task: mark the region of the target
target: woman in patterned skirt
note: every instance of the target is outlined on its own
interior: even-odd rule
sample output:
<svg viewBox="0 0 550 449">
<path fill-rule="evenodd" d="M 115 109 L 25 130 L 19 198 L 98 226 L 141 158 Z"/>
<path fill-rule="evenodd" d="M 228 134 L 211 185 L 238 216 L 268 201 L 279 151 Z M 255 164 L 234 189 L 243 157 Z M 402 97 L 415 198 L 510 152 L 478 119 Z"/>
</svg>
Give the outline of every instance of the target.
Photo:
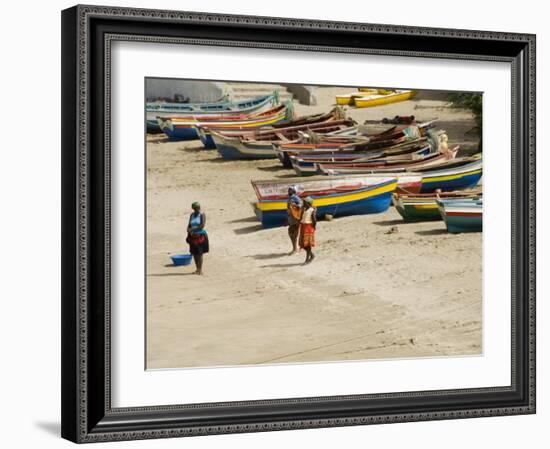
<svg viewBox="0 0 550 449">
<path fill-rule="evenodd" d="M 313 205 L 313 199 L 310 197 L 306 197 L 303 201 L 303 209 L 300 224 L 300 248 L 306 249 L 306 258 L 304 264 L 309 264 L 315 257 L 311 249 L 315 246 L 315 233 L 317 221 L 316 220 L 316 209 Z"/>
<path fill-rule="evenodd" d="M 190 216 L 187 229 L 187 243 L 189 244 L 190 252 L 193 256 L 196 267 L 194 274 L 201 275 L 203 274 L 203 254 L 209 252 L 209 242 L 207 233 L 205 229 L 206 219 L 205 213 L 201 212 L 201 206 L 197 201 L 192 204 L 193 213 Z"/>
</svg>

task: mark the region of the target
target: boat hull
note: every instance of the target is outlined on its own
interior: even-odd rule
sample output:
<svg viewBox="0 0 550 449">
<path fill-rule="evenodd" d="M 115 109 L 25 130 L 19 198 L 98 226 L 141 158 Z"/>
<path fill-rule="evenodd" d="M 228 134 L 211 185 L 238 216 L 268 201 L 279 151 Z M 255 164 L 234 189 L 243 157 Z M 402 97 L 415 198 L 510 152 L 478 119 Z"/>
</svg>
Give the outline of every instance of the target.
<svg viewBox="0 0 550 449">
<path fill-rule="evenodd" d="M 147 133 L 153 134 L 157 134 L 162 133 L 162 131 L 156 119 L 152 120 L 148 119 L 147 121 L 146 119 L 146 125 Z"/>
<path fill-rule="evenodd" d="M 253 147 L 249 147 L 241 142 L 236 144 L 228 144 L 220 141 L 216 141 L 216 148 L 221 157 L 228 160 L 242 160 L 246 159 L 250 160 L 265 159 L 275 159 L 277 156 L 271 144 L 261 145 L 256 145 Z"/>
<path fill-rule="evenodd" d="M 147 119 L 155 119 L 157 115 L 163 115 L 174 116 L 191 114 L 196 115 L 213 115 L 257 112 L 265 108 L 275 105 L 279 103 L 278 93 L 271 94 L 243 100 L 207 103 L 175 103 L 151 102 L 146 104 L 146 110 L 148 115 Z"/>
<path fill-rule="evenodd" d="M 182 126 L 167 127 L 162 130 L 170 140 L 174 141 L 183 140 L 195 140 L 199 138 L 197 127 L 192 125 Z"/>
<path fill-rule="evenodd" d="M 224 118 L 208 119 L 198 119 L 192 116 L 172 119 L 168 118 L 158 117 L 157 121 L 160 127 L 170 140 L 184 140 L 199 139 L 199 127 L 214 127 L 218 129 L 230 130 L 253 129 L 263 126 L 278 124 L 292 119 L 293 115 L 293 110 L 290 103 L 289 103 L 257 115 L 248 116 L 244 115 Z"/>
<path fill-rule="evenodd" d="M 424 174 L 422 181 L 421 193 L 431 193 L 438 189 L 446 191 L 470 189 L 476 186 L 480 180 L 482 175 L 482 167 L 460 173 L 448 174 Z"/>
<path fill-rule="evenodd" d="M 437 221 L 442 219 L 437 203 L 435 201 L 423 204 L 410 204 L 399 202 L 394 206 L 400 215 L 401 215 L 405 222 L 430 221 Z"/>
<path fill-rule="evenodd" d="M 389 207 L 391 203 L 391 197 L 396 188 L 397 184 L 397 180 L 393 180 L 371 188 L 367 188 L 342 194 L 317 197 L 313 196 L 314 201 L 314 205 L 317 209 L 317 219 L 323 219 L 327 214 L 335 217 L 341 217 L 353 215 L 358 215 L 371 214 L 385 212 Z M 262 201 L 255 204 L 255 213 L 264 228 L 269 228 L 287 225 L 287 205 L 286 201 Z"/>
<path fill-rule="evenodd" d="M 361 97 L 356 97 L 354 100 L 355 106 L 358 108 L 362 108 L 380 106 L 408 100 L 412 98 L 417 92 L 412 91 L 402 92 L 403 93 L 389 94 L 377 98 Z"/>
<path fill-rule="evenodd" d="M 445 200 L 441 201 L 438 201 L 439 211 L 441 216 L 445 223 L 449 233 L 457 233 L 480 232 L 482 231 L 482 220 L 483 214 L 482 205 L 482 201 L 462 201 Z"/>
</svg>

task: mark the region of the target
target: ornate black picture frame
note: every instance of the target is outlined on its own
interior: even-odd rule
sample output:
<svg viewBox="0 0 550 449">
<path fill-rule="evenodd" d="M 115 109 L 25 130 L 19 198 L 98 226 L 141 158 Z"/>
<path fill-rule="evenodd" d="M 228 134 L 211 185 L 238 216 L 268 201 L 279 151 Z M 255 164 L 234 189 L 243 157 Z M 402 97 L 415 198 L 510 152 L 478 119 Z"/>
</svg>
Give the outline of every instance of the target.
<svg viewBox="0 0 550 449">
<path fill-rule="evenodd" d="M 91 442 L 339 426 L 535 413 L 535 35 L 522 34 L 242 16 L 90 6 L 76 6 L 62 12 L 62 390 L 62 436 L 74 442 Z M 511 385 L 507 387 L 323 397 L 130 408 L 111 407 L 110 296 L 110 156 L 110 44 L 117 40 L 328 52 L 375 54 L 509 62 L 512 70 L 512 300 Z"/>
</svg>

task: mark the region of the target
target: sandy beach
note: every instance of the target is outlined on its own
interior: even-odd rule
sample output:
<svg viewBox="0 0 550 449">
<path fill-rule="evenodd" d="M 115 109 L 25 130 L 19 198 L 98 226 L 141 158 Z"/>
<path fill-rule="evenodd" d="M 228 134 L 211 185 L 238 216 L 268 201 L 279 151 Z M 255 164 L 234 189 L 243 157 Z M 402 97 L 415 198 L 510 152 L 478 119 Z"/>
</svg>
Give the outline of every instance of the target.
<svg viewBox="0 0 550 449">
<path fill-rule="evenodd" d="M 316 258 L 312 264 L 303 267 L 304 252 L 291 256 L 287 228 L 263 229 L 254 215 L 251 204 L 255 197 L 250 181 L 254 179 L 281 179 L 295 176 L 294 171 L 283 169 L 278 160 L 248 161 L 225 161 L 214 151 L 204 150 L 200 141 L 170 142 L 162 135 L 147 135 L 147 365 L 148 369 L 391 358 L 473 355 L 482 353 L 482 233 L 448 235 L 443 221 L 404 223 L 393 207 L 383 214 L 355 216 L 318 222 Z M 421 92 L 414 100 L 375 108 L 349 109 L 348 114 L 357 121 L 410 114 L 425 120 L 438 118 L 438 128 L 447 130 L 450 145 L 460 144 L 463 152 L 473 152 L 478 137 L 471 133 L 475 121 L 468 111 L 451 109 L 438 93 Z M 185 242 L 187 222 L 192 201 L 200 201 L 206 217 L 211 251 L 205 255 L 205 276 L 192 275 L 194 266 L 173 267 L 169 255 L 189 252 Z M 346 93 L 346 88 L 319 88 L 317 106 L 294 105 L 298 114 L 309 114 L 328 110 L 334 105 L 334 93 Z"/>
</svg>

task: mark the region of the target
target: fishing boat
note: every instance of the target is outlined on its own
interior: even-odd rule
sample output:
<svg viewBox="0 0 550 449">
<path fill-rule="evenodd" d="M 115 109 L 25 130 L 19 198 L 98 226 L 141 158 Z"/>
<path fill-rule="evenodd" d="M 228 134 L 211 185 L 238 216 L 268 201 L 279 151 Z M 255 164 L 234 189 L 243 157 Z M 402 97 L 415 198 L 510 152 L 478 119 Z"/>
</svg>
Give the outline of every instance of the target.
<svg viewBox="0 0 550 449">
<path fill-rule="evenodd" d="M 147 132 L 162 132 L 157 121 L 158 116 L 169 118 L 181 116 L 187 116 L 192 115 L 198 118 L 211 115 L 230 115 L 251 113 L 260 111 L 275 106 L 279 103 L 279 98 L 278 91 L 274 91 L 272 94 L 260 96 L 254 98 L 232 101 L 228 101 L 226 96 L 221 98 L 218 102 L 200 103 L 181 103 L 159 102 L 150 102 L 146 103 L 146 112 Z"/>
<path fill-rule="evenodd" d="M 373 107 L 385 105 L 408 100 L 412 98 L 416 95 L 416 91 L 408 90 L 398 90 L 385 94 L 380 94 L 378 93 L 360 97 L 354 97 L 354 103 L 357 108 Z"/>
<path fill-rule="evenodd" d="M 437 201 L 439 207 L 439 211 L 449 233 L 482 232 L 483 203 L 483 199 L 442 199 Z"/>
<path fill-rule="evenodd" d="M 476 199 L 480 198 L 482 194 L 481 189 L 474 189 L 472 190 L 433 193 L 425 194 L 399 193 L 395 193 L 392 200 L 395 207 L 398 212 L 403 218 L 405 222 L 427 221 L 438 220 L 442 219 L 437 201 L 439 199 Z"/>
<path fill-rule="evenodd" d="M 229 160 L 242 159 L 269 159 L 278 157 L 272 144 L 286 142 L 296 142 L 308 140 L 310 135 L 313 131 L 324 138 L 324 136 L 337 138 L 340 132 L 349 130 L 349 122 L 340 123 L 336 122 L 327 122 L 327 123 L 315 125 L 305 125 L 298 127 L 281 128 L 269 133 L 259 133 L 250 137 L 235 137 L 222 133 L 210 129 L 210 135 L 214 142 L 217 150 L 222 157 Z"/>
<path fill-rule="evenodd" d="M 416 139 L 409 141 L 403 142 L 385 147 L 379 147 L 375 144 L 373 149 L 369 144 L 370 138 L 363 135 L 359 134 L 355 136 L 348 136 L 341 139 L 336 136 L 323 136 L 318 143 L 290 143 L 274 144 L 274 149 L 284 168 L 292 168 L 291 157 L 296 157 L 320 155 L 320 156 L 351 153 L 370 153 L 377 157 L 386 155 L 403 153 L 427 140 L 423 138 Z"/>
<path fill-rule="evenodd" d="M 276 124 L 269 126 L 262 126 L 255 128 L 250 127 L 242 129 L 236 129 L 218 128 L 206 125 L 199 127 L 199 138 L 206 149 L 215 149 L 216 145 L 211 135 L 211 131 L 215 131 L 227 137 L 239 137 L 244 139 L 259 140 L 267 140 L 263 137 L 272 136 L 277 137 L 275 133 L 283 133 L 287 131 L 295 131 L 308 129 L 309 126 L 322 127 L 325 125 L 329 126 L 328 121 L 332 124 L 346 124 L 349 128 L 357 124 L 354 120 L 346 118 L 345 112 L 340 107 L 336 107 L 327 113 L 307 115 L 295 118 L 291 121 L 280 124 Z"/>
<path fill-rule="evenodd" d="M 259 201 L 268 200 L 277 200 L 286 201 L 288 198 L 288 190 L 290 186 L 296 187 L 299 197 L 324 194 L 342 189 L 346 190 L 355 189 L 359 189 L 375 185 L 393 178 L 397 178 L 397 193 L 405 191 L 409 192 L 414 191 L 418 193 L 420 188 L 422 175 L 414 173 L 405 173 L 403 174 L 365 175 L 358 175 L 335 177 L 316 176 L 307 178 L 288 178 L 276 180 L 254 181 L 251 182 L 254 190 Z"/>
<path fill-rule="evenodd" d="M 358 128 L 361 134 L 360 139 L 336 140 L 330 142 L 329 139 L 323 139 L 318 143 L 288 143 L 273 146 L 284 168 L 292 168 L 290 157 L 300 155 L 304 153 L 349 152 L 371 152 L 378 151 L 377 155 L 383 154 L 387 156 L 394 154 L 402 154 L 419 145 L 427 143 L 431 146 L 433 152 L 439 151 L 439 141 L 441 136 L 445 135 L 443 131 L 435 131 L 429 128 L 413 127 L 402 127 L 398 129 L 394 126 L 378 135 L 364 134 L 364 129 Z"/>
<path fill-rule="evenodd" d="M 214 140 L 211 135 L 211 131 L 215 131 L 228 137 L 241 138 L 249 138 L 253 140 L 266 140 L 260 138 L 260 134 L 268 135 L 271 133 L 276 137 L 275 132 L 281 133 L 290 129 L 294 131 L 307 129 L 308 126 L 319 125 L 323 126 L 325 124 L 332 123 L 345 124 L 350 127 L 357 124 L 351 119 L 346 119 L 345 113 L 341 108 L 337 107 L 327 113 L 310 115 L 294 118 L 292 121 L 281 124 L 275 124 L 268 127 L 264 126 L 255 128 L 251 127 L 245 128 L 228 129 L 227 127 L 217 128 L 214 126 L 208 125 L 200 126 L 198 131 L 200 139 L 206 149 L 215 149 L 216 147 Z"/>
<path fill-rule="evenodd" d="M 365 92 L 358 91 L 360 92 L 354 92 L 346 94 L 337 95 L 335 96 L 337 105 L 354 105 L 354 99 L 356 98 L 363 97 L 365 96 Z"/>
<path fill-rule="evenodd" d="M 390 207 L 391 197 L 397 186 L 397 179 L 389 177 L 372 185 L 360 188 L 353 187 L 347 188 L 343 187 L 336 189 L 318 192 L 310 195 L 313 199 L 313 204 L 317 210 L 316 217 L 322 220 L 327 214 L 335 217 L 379 213 L 386 211 Z M 263 227 L 267 228 L 286 225 L 287 221 L 287 199 L 274 199 L 272 200 L 260 200 L 254 204 L 255 212 Z"/>
<path fill-rule="evenodd" d="M 426 160 L 432 153 L 432 148 L 428 145 L 417 145 L 408 147 L 405 151 L 394 154 L 388 154 L 382 150 L 374 151 L 369 153 L 337 151 L 329 154 L 325 153 L 310 153 L 295 155 L 289 155 L 292 167 L 299 176 L 307 176 L 319 174 L 318 164 L 330 164 L 331 167 L 338 165 L 349 166 L 349 164 L 364 164 L 369 167 L 373 168 L 382 167 L 390 165 L 406 164 L 410 162 Z"/>
<path fill-rule="evenodd" d="M 346 94 L 335 95 L 336 104 L 341 105 L 355 105 L 355 98 L 360 98 L 365 97 L 368 95 L 386 95 L 395 92 L 395 90 L 385 89 L 381 89 L 369 87 L 360 87 L 357 92 L 353 92 Z"/>
<path fill-rule="evenodd" d="M 382 174 L 385 172 L 404 172 L 408 171 L 421 172 L 432 167 L 440 167 L 447 162 L 455 158 L 459 148 L 458 146 L 449 152 L 430 154 L 417 160 L 387 160 L 383 159 L 370 161 L 343 163 L 316 163 L 316 169 L 318 173 L 332 176 L 356 174 Z"/>
<path fill-rule="evenodd" d="M 475 188 L 482 176 L 482 160 L 478 159 L 456 167 L 433 171 L 423 172 L 421 192 L 426 193 L 433 192 L 438 189 L 442 191 L 450 191 Z"/>
<path fill-rule="evenodd" d="M 198 129 L 201 126 L 209 126 L 224 129 L 232 129 L 265 126 L 292 120 L 293 116 L 293 108 L 291 103 L 287 102 L 274 108 L 261 112 L 220 117 L 217 116 L 196 118 L 192 116 L 187 117 L 169 118 L 158 117 L 158 122 L 161 129 L 171 140 L 190 140 L 199 138 Z"/>
</svg>

